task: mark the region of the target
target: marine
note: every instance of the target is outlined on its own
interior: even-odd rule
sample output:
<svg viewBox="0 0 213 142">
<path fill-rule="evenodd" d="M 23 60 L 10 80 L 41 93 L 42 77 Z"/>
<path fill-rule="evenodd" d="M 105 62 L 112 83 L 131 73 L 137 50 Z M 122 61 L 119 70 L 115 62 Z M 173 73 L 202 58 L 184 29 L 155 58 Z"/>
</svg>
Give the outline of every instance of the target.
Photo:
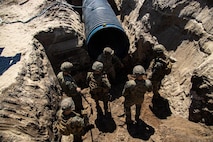
<svg viewBox="0 0 213 142">
<path fill-rule="evenodd" d="M 152 84 L 150 80 L 146 78 L 146 74 L 144 69 L 143 66 L 139 65 L 136 65 L 133 69 L 133 74 L 131 78 L 131 80 L 129 80 L 126 82 L 122 93 L 125 98 L 124 105 L 125 112 L 126 118 L 126 123 L 128 124 L 133 123 L 131 110 L 131 106 L 135 105 L 136 107 L 135 121 L 138 122 L 140 122 L 140 116 L 141 106 L 144 100 L 144 95 L 148 90 L 148 92 L 152 91 Z"/>
<path fill-rule="evenodd" d="M 57 113 L 56 118 L 57 116 L 57 122 L 55 126 L 59 132 L 63 135 L 62 137 L 63 139 L 63 136 L 68 136 L 73 135 L 74 139 L 74 141 L 78 142 L 82 141 L 82 137 L 85 133 L 86 127 L 89 126 L 86 117 L 81 117 L 81 115 L 79 113 L 75 112 L 75 106 L 74 102 L 71 97 L 66 97 L 68 98 L 65 98 L 61 101 L 60 108 Z"/>
<path fill-rule="evenodd" d="M 98 113 L 101 112 L 101 108 L 99 104 L 99 100 L 102 101 L 103 101 L 104 107 L 105 115 L 109 115 L 108 106 L 109 96 L 110 98 L 109 92 L 111 88 L 111 85 L 108 79 L 107 74 L 103 72 L 103 63 L 99 62 L 100 61 L 95 61 L 92 66 L 92 72 L 88 72 L 87 75 L 87 82 L 90 89 L 90 93 L 93 99 L 95 100 L 96 104 L 96 108 Z"/>
<path fill-rule="evenodd" d="M 154 94 L 153 98 L 159 98 L 160 96 L 159 92 L 158 92 L 160 88 L 162 79 L 171 72 L 171 68 L 172 66 L 171 62 L 169 58 L 165 53 L 166 49 L 165 48 L 162 44 L 158 44 L 153 47 L 153 51 L 154 57 L 149 66 L 148 70 L 151 71 L 148 77 L 151 81 L 153 86 L 153 94 Z"/>
<path fill-rule="evenodd" d="M 116 74 L 116 70 L 120 68 L 123 68 L 124 66 L 120 59 L 114 54 L 114 50 L 111 50 L 113 49 L 109 47 L 105 47 L 103 50 L 103 53 L 98 56 L 97 61 L 99 61 L 103 63 L 103 71 L 105 71 L 106 72 L 111 83 L 115 83 Z"/>
<path fill-rule="evenodd" d="M 57 77 L 60 84 L 62 88 L 62 90 L 68 97 L 72 97 L 73 100 L 75 104 L 76 109 L 76 113 L 77 112 L 81 114 L 81 112 L 83 109 L 81 93 L 81 88 L 77 85 L 75 80 L 71 75 L 71 69 L 73 68 L 73 64 L 70 62 L 63 62 L 61 65 L 60 70 L 61 68 L 61 72 L 58 73 Z"/>
</svg>

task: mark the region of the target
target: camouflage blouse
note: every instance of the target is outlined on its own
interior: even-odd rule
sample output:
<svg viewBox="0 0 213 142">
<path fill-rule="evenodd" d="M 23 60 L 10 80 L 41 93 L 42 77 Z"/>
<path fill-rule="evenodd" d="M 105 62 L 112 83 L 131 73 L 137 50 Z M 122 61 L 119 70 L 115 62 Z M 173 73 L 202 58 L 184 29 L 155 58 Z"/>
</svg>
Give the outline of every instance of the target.
<svg viewBox="0 0 213 142">
<path fill-rule="evenodd" d="M 59 110 L 57 114 L 57 122 L 56 126 L 59 131 L 62 135 L 68 135 L 72 134 L 75 135 L 82 133 L 83 129 L 85 126 L 84 119 L 80 117 L 80 114 L 73 112 L 69 115 L 65 116 L 64 114 L 63 116 L 63 111 L 61 110 Z"/>
</svg>

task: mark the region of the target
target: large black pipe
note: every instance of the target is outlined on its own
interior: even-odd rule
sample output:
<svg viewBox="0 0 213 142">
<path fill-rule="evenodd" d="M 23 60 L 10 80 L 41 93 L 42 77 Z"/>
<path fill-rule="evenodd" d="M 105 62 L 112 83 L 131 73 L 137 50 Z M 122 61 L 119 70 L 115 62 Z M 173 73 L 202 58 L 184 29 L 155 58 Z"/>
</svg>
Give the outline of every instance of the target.
<svg viewBox="0 0 213 142">
<path fill-rule="evenodd" d="M 88 50 L 89 55 L 94 59 L 96 59 L 98 55 L 102 53 L 103 48 L 107 46 L 111 47 L 115 52 L 115 53 L 119 58 L 123 58 L 124 57 L 128 54 L 129 46 L 129 40 L 115 14 L 111 7 L 107 1 L 108 0 L 83 0 L 83 11 L 82 9 L 83 16 L 83 20 L 85 24 L 86 43 Z"/>
</svg>

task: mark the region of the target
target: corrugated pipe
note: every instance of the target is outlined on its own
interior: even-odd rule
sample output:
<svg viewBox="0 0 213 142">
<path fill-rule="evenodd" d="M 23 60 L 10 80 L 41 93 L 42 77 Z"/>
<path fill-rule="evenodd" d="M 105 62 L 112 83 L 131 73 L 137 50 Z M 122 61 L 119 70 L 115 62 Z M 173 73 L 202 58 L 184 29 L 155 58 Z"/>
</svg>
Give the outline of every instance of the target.
<svg viewBox="0 0 213 142">
<path fill-rule="evenodd" d="M 86 43 L 90 57 L 94 59 L 96 59 L 98 55 L 102 53 L 103 48 L 107 46 L 111 47 L 115 52 L 115 53 L 119 58 L 123 58 L 124 57 L 128 54 L 129 46 L 129 40 L 115 14 L 111 7 L 107 1 L 108 0 L 83 0 L 83 10 L 82 8 L 83 15 L 83 19 L 85 26 Z"/>
</svg>

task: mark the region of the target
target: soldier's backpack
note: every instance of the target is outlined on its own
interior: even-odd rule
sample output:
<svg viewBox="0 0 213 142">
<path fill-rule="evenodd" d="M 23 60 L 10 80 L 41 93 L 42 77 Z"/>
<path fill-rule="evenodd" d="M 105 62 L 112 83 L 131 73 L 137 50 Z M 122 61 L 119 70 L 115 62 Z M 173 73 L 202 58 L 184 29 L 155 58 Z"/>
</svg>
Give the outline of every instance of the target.
<svg viewBox="0 0 213 142">
<path fill-rule="evenodd" d="M 156 58 L 155 60 L 155 64 L 153 70 L 152 70 L 155 75 L 155 73 L 160 74 L 164 74 L 168 75 L 171 71 L 172 65 L 170 61 L 169 60 L 165 60 L 161 58 Z"/>
</svg>

